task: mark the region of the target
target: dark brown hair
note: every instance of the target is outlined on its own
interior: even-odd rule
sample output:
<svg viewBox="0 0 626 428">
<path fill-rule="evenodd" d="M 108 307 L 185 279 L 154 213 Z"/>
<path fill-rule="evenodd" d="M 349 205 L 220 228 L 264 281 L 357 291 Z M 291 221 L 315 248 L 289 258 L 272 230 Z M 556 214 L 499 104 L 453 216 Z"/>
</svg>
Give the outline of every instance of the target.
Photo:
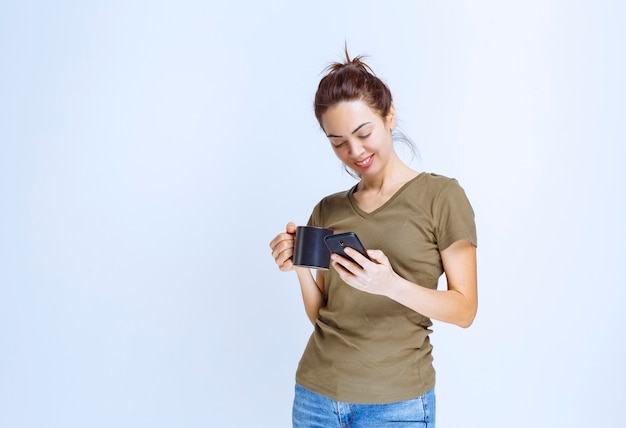
<svg viewBox="0 0 626 428">
<path fill-rule="evenodd" d="M 393 101 L 389 88 L 375 75 L 373 71 L 363 60 L 363 55 L 350 59 L 346 46 L 345 51 L 345 62 L 339 62 L 333 63 L 326 68 L 327 74 L 321 79 L 315 96 L 314 107 L 315 114 L 319 124 L 322 128 L 322 116 L 329 108 L 341 102 L 360 100 L 364 102 L 383 119 L 387 117 Z M 393 141 L 404 143 L 410 151 L 413 158 L 420 157 L 417 147 L 410 137 L 402 131 L 399 127 L 395 127 L 392 132 Z M 358 179 L 360 177 L 344 164 L 344 169 L 353 177 Z"/>
<path fill-rule="evenodd" d="M 333 63 L 326 68 L 327 74 L 321 79 L 315 96 L 314 107 L 315 114 L 319 124 L 322 125 L 321 120 L 323 114 L 331 107 L 340 102 L 360 100 L 364 102 L 384 119 L 389 112 L 392 102 L 392 96 L 388 87 L 376 76 L 372 70 L 363 60 L 364 56 L 357 56 L 351 60 L 346 47 L 345 52 L 345 62 L 339 62 Z"/>
</svg>

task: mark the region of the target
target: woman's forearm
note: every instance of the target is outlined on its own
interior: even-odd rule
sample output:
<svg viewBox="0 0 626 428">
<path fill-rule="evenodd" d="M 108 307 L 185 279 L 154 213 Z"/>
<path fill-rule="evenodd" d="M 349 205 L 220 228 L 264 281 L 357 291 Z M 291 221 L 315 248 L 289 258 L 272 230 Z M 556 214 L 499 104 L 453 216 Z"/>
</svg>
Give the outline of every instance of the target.
<svg viewBox="0 0 626 428">
<path fill-rule="evenodd" d="M 417 312 L 427 317 L 440 321 L 457 325 L 464 328 L 469 327 L 472 323 L 476 314 L 477 308 L 477 301 L 471 296 L 467 296 L 457 290 L 433 290 L 420 286 L 402 278 L 398 277 L 397 281 L 393 289 L 394 290 L 388 297 Z"/>
<path fill-rule="evenodd" d="M 326 303 L 323 293 L 312 275 L 310 270 L 306 268 L 295 268 L 300 285 L 305 311 L 310 321 L 314 324 L 319 316 L 319 309 L 327 304 Z"/>
</svg>

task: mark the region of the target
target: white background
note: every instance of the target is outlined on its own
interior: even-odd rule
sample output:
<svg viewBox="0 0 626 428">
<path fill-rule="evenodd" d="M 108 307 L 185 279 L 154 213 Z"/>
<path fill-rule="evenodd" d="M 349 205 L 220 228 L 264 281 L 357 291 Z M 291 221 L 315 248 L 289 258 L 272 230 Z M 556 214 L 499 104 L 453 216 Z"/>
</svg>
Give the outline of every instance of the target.
<svg viewBox="0 0 626 428">
<path fill-rule="evenodd" d="M 277 272 L 267 243 L 291 220 L 302 225 L 319 198 L 352 185 L 315 122 L 311 103 L 322 69 L 341 57 L 345 41 L 352 54 L 370 54 L 369 63 L 393 91 L 401 126 L 417 142 L 422 157 L 413 166 L 459 179 L 474 206 L 478 226 L 480 309 L 474 325 L 468 330 L 436 323 L 433 338 L 438 379 L 438 427 L 618 427 L 626 421 L 626 381 L 624 339 L 626 293 L 624 184 L 625 132 L 624 3 L 617 1 L 337 1 L 297 2 L 107 1 L 3 2 L 0 16 L 0 427 L 288 427 L 295 369 L 311 329 L 303 310 L 295 275 Z"/>
</svg>

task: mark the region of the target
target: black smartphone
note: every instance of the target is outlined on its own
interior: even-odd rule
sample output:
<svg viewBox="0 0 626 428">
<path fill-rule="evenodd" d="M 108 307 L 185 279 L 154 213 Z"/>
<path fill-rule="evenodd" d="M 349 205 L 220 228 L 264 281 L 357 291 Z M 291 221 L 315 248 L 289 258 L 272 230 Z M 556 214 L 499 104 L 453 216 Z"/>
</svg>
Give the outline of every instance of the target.
<svg viewBox="0 0 626 428">
<path fill-rule="evenodd" d="M 349 247 L 355 249 L 367 258 L 371 260 L 367 254 L 365 248 L 354 231 L 337 234 L 324 236 L 324 241 L 330 252 L 338 254 L 348 259 L 353 262 L 358 264 L 355 260 L 345 254 L 344 248 Z"/>
</svg>

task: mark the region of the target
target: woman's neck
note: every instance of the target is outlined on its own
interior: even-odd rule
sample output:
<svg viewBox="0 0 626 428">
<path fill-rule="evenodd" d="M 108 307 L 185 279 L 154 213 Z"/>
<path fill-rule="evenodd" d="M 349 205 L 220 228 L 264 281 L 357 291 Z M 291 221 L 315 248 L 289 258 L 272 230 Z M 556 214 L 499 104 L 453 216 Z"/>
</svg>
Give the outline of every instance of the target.
<svg viewBox="0 0 626 428">
<path fill-rule="evenodd" d="M 395 193 L 397 189 L 418 175 L 418 172 L 412 169 L 401 161 L 398 161 L 395 165 L 391 165 L 380 173 L 375 176 L 369 177 L 361 177 L 361 181 L 357 184 L 357 192 L 363 192 L 379 194 Z"/>
</svg>

